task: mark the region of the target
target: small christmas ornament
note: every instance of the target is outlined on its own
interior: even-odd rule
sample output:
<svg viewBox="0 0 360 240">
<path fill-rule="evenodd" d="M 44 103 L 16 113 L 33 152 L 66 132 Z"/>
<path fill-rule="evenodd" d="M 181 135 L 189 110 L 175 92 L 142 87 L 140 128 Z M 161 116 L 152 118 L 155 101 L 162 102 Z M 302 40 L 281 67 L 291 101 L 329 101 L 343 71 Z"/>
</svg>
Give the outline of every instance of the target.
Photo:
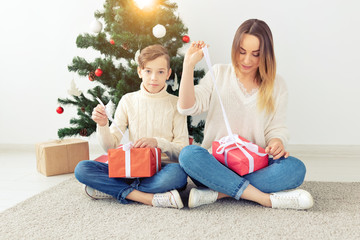
<svg viewBox="0 0 360 240">
<path fill-rule="evenodd" d="M 81 107 L 81 111 L 85 113 L 85 109 L 86 111 L 85 107 Z"/>
<path fill-rule="evenodd" d="M 96 76 L 94 72 L 90 72 L 88 77 L 90 81 L 94 81 Z"/>
<path fill-rule="evenodd" d="M 175 72 L 174 82 L 172 86 L 171 87 L 173 91 L 176 91 L 179 87 L 177 74 Z"/>
<path fill-rule="evenodd" d="M 112 39 L 110 39 L 109 43 L 110 41 L 110 44 L 114 45 L 115 43 L 116 42 Z"/>
<path fill-rule="evenodd" d="M 60 105 L 56 110 L 56 111 L 58 114 L 62 114 L 64 111 L 64 110 Z"/>
<path fill-rule="evenodd" d="M 84 128 L 80 130 L 79 134 L 82 136 L 87 136 L 87 130 L 88 129 Z"/>
<path fill-rule="evenodd" d="M 74 79 L 72 79 L 70 89 L 68 90 L 68 94 L 71 95 L 76 96 L 80 96 L 82 92 L 76 87 Z"/>
<path fill-rule="evenodd" d="M 135 61 L 137 65 L 139 65 L 138 58 L 140 55 L 140 50 L 136 50 L 138 51 L 135 53 L 134 61 Z"/>
<path fill-rule="evenodd" d="M 114 19 L 115 19 L 116 22 L 121 22 L 122 18 L 120 15 L 115 15 Z"/>
<path fill-rule="evenodd" d="M 103 27 L 101 22 L 97 20 L 95 20 L 91 23 L 90 28 L 90 30 L 95 33 L 100 33 L 102 31 L 102 27 Z"/>
<path fill-rule="evenodd" d="M 182 38 L 182 40 L 184 43 L 188 43 L 190 41 L 190 37 L 188 35 L 184 35 Z"/>
<path fill-rule="evenodd" d="M 157 25 L 153 27 L 152 31 L 154 36 L 157 38 L 161 38 L 165 36 L 166 34 L 166 29 L 163 25 L 159 24 L 157 24 Z"/>
<path fill-rule="evenodd" d="M 95 70 L 95 74 L 98 78 L 99 77 L 103 74 L 103 71 L 99 68 Z"/>
<path fill-rule="evenodd" d="M 129 44 L 127 43 L 123 43 L 121 46 L 123 49 L 127 51 L 129 48 Z"/>
</svg>

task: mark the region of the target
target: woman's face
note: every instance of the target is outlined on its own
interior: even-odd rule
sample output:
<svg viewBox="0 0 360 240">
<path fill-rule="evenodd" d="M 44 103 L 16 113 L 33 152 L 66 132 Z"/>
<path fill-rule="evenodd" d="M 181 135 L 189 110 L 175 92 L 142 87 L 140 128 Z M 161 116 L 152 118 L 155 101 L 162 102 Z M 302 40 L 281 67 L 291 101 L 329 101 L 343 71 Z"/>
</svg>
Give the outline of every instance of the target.
<svg viewBox="0 0 360 240">
<path fill-rule="evenodd" d="M 240 44 L 240 49 L 239 49 L 237 66 L 240 73 L 247 75 L 256 73 L 259 66 L 260 60 L 260 42 L 259 40 L 256 36 L 248 34 L 244 34 L 242 40 Z"/>
</svg>

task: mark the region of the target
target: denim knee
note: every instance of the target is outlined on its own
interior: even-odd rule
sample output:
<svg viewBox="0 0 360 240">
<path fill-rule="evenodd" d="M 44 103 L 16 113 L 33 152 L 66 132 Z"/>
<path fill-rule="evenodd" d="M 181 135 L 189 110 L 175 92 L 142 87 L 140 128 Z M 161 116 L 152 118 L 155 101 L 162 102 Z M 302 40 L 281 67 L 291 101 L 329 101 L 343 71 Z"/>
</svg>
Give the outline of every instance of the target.
<svg viewBox="0 0 360 240">
<path fill-rule="evenodd" d="M 174 163 L 166 165 L 168 166 L 169 169 L 171 166 L 171 171 L 173 175 L 173 178 L 177 180 L 181 186 L 178 187 L 180 187 L 184 186 L 187 182 L 187 175 L 180 165 L 181 164 Z"/>
<path fill-rule="evenodd" d="M 289 168 L 287 170 L 292 173 L 293 173 L 293 180 L 294 188 L 299 187 L 304 181 L 306 173 L 306 167 L 304 163 L 300 160 L 297 158 L 290 156 L 286 159 Z"/>
<path fill-rule="evenodd" d="M 169 184 L 174 189 L 178 189 L 184 187 L 187 183 L 187 175 L 185 172 L 178 163 L 172 163 L 168 164 L 162 169 L 160 173 L 162 177 L 157 179 L 156 181 L 152 182 L 152 187 L 153 191 L 160 191 L 160 192 L 164 189 L 168 188 Z"/>
<path fill-rule="evenodd" d="M 195 145 L 189 145 L 185 147 L 184 147 L 180 153 L 179 158 L 179 162 L 181 167 L 192 165 L 194 161 L 192 160 L 197 157 L 194 156 L 200 151 L 200 152 L 204 150 L 206 151 L 208 151 L 203 148 L 199 146 Z"/>
<path fill-rule="evenodd" d="M 88 167 L 90 161 L 88 160 L 82 160 L 84 161 L 80 161 L 75 168 L 74 173 L 75 177 L 79 182 L 83 183 L 86 178 L 87 171 L 86 170 Z"/>
</svg>

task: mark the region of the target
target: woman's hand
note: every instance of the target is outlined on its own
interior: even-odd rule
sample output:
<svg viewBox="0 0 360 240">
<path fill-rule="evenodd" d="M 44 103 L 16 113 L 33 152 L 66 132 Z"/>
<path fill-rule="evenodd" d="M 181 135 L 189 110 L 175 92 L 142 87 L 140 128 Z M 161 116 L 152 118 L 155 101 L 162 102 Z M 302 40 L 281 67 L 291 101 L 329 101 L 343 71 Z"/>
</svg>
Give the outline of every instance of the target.
<svg viewBox="0 0 360 240">
<path fill-rule="evenodd" d="M 157 140 L 154 138 L 140 138 L 142 139 L 138 139 L 134 144 L 133 147 L 136 148 L 147 148 L 145 147 L 152 148 L 156 148 L 158 143 L 157 144 Z"/>
<path fill-rule="evenodd" d="M 286 152 L 283 144 L 281 140 L 277 138 L 273 138 L 275 139 L 271 139 L 268 145 L 265 149 L 265 152 L 273 156 L 273 159 L 276 160 L 282 157 L 288 158 L 287 157 L 289 156 L 289 152 Z"/>
<path fill-rule="evenodd" d="M 191 67 L 194 68 L 197 63 L 202 59 L 204 55 L 202 49 L 202 48 L 206 46 L 207 45 L 203 42 L 205 41 L 198 41 L 196 42 L 192 42 L 191 46 L 190 47 L 187 51 L 184 58 L 184 64 L 186 64 Z"/>
<path fill-rule="evenodd" d="M 100 126 L 104 126 L 108 123 L 108 119 L 106 113 L 105 108 L 99 104 L 93 109 L 92 115 L 92 119 Z"/>
</svg>

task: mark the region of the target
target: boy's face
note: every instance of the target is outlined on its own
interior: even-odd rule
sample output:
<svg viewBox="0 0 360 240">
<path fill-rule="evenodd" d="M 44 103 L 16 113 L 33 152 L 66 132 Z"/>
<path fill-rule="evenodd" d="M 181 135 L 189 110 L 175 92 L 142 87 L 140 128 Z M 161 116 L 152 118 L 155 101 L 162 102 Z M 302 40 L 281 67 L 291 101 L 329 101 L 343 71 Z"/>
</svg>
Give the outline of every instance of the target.
<svg viewBox="0 0 360 240">
<path fill-rule="evenodd" d="M 139 66 L 138 69 L 138 74 L 141 79 L 142 79 L 143 85 L 148 92 L 151 93 L 158 93 L 164 88 L 166 80 L 170 77 L 171 73 L 171 69 L 167 69 L 167 61 L 164 56 L 162 56 L 146 63 L 144 68 L 142 70 Z"/>
</svg>

